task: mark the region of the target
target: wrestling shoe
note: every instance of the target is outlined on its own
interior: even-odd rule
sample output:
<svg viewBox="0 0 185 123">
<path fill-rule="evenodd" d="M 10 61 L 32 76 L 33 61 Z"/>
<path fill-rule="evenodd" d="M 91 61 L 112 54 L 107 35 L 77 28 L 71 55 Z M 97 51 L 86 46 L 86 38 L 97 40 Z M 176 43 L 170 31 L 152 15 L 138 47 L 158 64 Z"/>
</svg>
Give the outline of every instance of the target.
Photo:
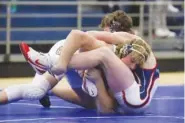
<svg viewBox="0 0 185 123">
<path fill-rule="evenodd" d="M 49 60 L 49 55 L 47 54 L 41 53 L 36 51 L 27 45 L 26 43 L 22 42 L 19 46 L 22 53 L 27 62 L 31 65 L 36 72 L 41 75 L 42 74 L 49 70 L 51 68 L 51 64 Z"/>
<path fill-rule="evenodd" d="M 49 108 L 51 104 L 50 99 L 48 94 L 47 93 L 44 97 L 39 100 L 40 103 L 43 107 L 48 108 Z"/>
</svg>

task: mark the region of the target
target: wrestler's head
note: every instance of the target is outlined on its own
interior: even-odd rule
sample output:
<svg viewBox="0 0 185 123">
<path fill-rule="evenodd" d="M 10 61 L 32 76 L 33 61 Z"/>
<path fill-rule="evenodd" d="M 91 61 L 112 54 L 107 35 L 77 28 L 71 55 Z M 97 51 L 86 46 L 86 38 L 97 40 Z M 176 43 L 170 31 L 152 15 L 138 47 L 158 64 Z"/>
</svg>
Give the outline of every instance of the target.
<svg viewBox="0 0 185 123">
<path fill-rule="evenodd" d="M 117 31 L 115 32 L 121 31 L 128 32 L 133 34 L 133 32 L 131 28 L 133 27 L 133 25 L 132 18 L 125 13 L 125 12 L 121 10 L 117 10 L 117 11 L 110 13 L 104 16 L 102 20 L 100 25 L 98 26 L 103 29 L 105 30 L 103 31 L 110 31 L 112 32 Z"/>
<path fill-rule="evenodd" d="M 129 68 L 134 69 L 135 69 L 136 65 L 138 65 L 142 66 L 147 59 L 151 52 L 151 48 L 150 47 L 146 42 L 141 39 L 134 39 L 130 41 L 126 41 L 122 44 L 117 45 L 115 53 Z"/>
</svg>

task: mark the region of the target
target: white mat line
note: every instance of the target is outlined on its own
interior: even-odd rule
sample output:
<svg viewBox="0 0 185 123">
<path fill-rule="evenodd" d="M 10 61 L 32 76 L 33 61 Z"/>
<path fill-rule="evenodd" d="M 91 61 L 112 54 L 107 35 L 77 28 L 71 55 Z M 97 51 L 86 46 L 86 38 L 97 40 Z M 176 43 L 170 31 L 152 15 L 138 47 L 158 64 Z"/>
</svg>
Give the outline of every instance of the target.
<svg viewBox="0 0 185 123">
<path fill-rule="evenodd" d="M 65 106 L 52 106 L 49 108 L 56 108 L 69 109 L 83 109 L 81 107 L 77 107 Z M 44 107 L 39 104 L 23 103 L 9 103 L 12 105 L 24 105 L 31 106 Z"/>
<path fill-rule="evenodd" d="M 100 117 L 102 116 L 96 117 L 64 117 L 48 118 L 43 118 L 27 119 L 20 119 L 4 120 L 0 120 L 0 122 L 16 122 L 25 121 L 23 122 L 27 121 L 31 121 L 44 120 L 63 120 L 61 119 L 65 120 L 69 120 L 84 119 L 108 119 L 123 118 L 156 118 L 154 119 L 159 118 L 165 118 L 174 119 L 178 119 L 183 120 L 184 118 L 185 117 L 171 116 L 163 116 L 158 115 L 154 116 L 110 116 L 112 117 L 108 116 L 107 117 L 105 116 L 104 116 Z"/>
<path fill-rule="evenodd" d="M 174 97 L 168 96 L 164 96 L 162 97 L 155 97 L 151 100 L 184 100 L 184 97 Z M 54 99 L 50 98 L 50 101 L 66 101 L 62 99 Z M 27 102 L 29 100 L 21 100 L 18 102 L 25 102 L 26 101 Z"/>
</svg>

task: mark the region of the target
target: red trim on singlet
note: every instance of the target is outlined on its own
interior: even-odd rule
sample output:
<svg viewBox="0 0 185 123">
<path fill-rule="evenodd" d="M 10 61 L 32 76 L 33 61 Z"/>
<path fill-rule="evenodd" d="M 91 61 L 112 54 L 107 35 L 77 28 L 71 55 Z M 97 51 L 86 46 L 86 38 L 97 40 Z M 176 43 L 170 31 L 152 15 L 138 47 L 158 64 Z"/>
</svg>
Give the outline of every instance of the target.
<svg viewBox="0 0 185 123">
<path fill-rule="evenodd" d="M 86 78 L 84 77 L 85 75 L 85 69 L 83 72 L 82 78 L 83 77 L 82 85 L 87 93 L 89 93 L 86 85 Z"/>
<path fill-rule="evenodd" d="M 132 104 L 130 104 L 129 102 L 127 102 L 124 91 L 121 92 L 123 93 L 123 99 L 126 105 L 128 105 L 129 107 L 132 107 L 132 108 L 140 108 L 147 104 L 150 98 L 150 94 L 153 87 L 154 83 L 157 78 L 153 80 L 152 80 L 152 83 L 151 86 L 149 87 L 149 94 L 147 93 L 147 96 L 145 97 L 146 100 L 143 103 L 139 105 L 132 105 Z M 147 91 L 148 92 L 148 91 Z M 147 99 L 146 99 L 147 98 Z"/>
<path fill-rule="evenodd" d="M 145 98 L 140 100 L 145 100 L 142 104 L 138 105 L 133 105 L 128 102 L 127 102 L 124 91 L 122 91 L 123 97 L 123 101 L 124 99 L 125 104 L 133 108 L 140 108 L 147 104 L 150 98 L 150 94 L 153 87 L 154 83 L 157 78 L 155 78 L 155 79 L 150 81 L 151 83 L 149 86 L 149 92 L 147 88 L 147 90 L 146 94 L 147 92 L 147 94 Z M 154 67 L 149 69 L 145 68 L 143 68 L 141 69 L 148 70 L 153 70 L 157 68 L 157 62 Z M 153 73 L 152 78 L 155 73 L 155 71 L 153 71 Z M 156 61 L 156 58 L 155 59 Z"/>
</svg>

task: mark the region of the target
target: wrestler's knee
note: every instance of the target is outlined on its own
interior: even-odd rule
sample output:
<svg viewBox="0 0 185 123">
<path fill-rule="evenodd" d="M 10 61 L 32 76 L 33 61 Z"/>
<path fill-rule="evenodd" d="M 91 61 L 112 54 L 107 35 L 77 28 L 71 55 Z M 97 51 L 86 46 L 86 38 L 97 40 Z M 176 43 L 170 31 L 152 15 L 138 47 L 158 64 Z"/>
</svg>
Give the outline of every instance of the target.
<svg viewBox="0 0 185 123">
<path fill-rule="evenodd" d="M 99 55 L 101 56 L 101 60 L 100 58 L 101 62 L 102 62 L 106 60 L 111 59 L 111 56 L 115 54 L 113 52 L 110 48 L 106 47 L 102 47 L 100 48 L 99 49 Z"/>
<path fill-rule="evenodd" d="M 49 90 L 51 89 L 51 84 L 48 80 L 47 78 L 46 80 L 46 76 L 40 75 L 36 75 L 31 84 L 24 85 L 22 97 L 25 99 L 33 100 L 42 98 L 48 91 Z"/>
<path fill-rule="evenodd" d="M 46 94 L 47 90 L 39 86 L 35 85 L 31 83 L 32 84 L 30 84 L 14 85 L 9 87 L 5 89 L 6 95 L 7 93 L 8 102 L 11 102 L 16 100 L 23 99 L 33 100 L 42 98 L 45 94 Z"/>
<path fill-rule="evenodd" d="M 53 68 L 52 66 L 51 71 L 54 71 L 52 72 L 56 75 L 60 75 L 66 72 L 67 72 L 67 67 L 63 65 L 59 60 L 54 66 L 53 64 Z"/>
<path fill-rule="evenodd" d="M 23 99 L 34 100 L 40 99 L 46 94 L 47 90 L 45 90 L 45 89 L 35 85 L 30 85 L 32 86 L 25 86 L 25 88 L 23 90 L 23 94 L 22 95 Z"/>
<path fill-rule="evenodd" d="M 84 41 L 86 41 L 87 36 L 88 38 L 87 33 L 84 32 L 79 30 L 72 30 L 70 33 L 70 35 L 76 36 L 74 37 L 80 40 L 79 41 L 78 43 L 82 43 L 83 45 Z"/>
</svg>

